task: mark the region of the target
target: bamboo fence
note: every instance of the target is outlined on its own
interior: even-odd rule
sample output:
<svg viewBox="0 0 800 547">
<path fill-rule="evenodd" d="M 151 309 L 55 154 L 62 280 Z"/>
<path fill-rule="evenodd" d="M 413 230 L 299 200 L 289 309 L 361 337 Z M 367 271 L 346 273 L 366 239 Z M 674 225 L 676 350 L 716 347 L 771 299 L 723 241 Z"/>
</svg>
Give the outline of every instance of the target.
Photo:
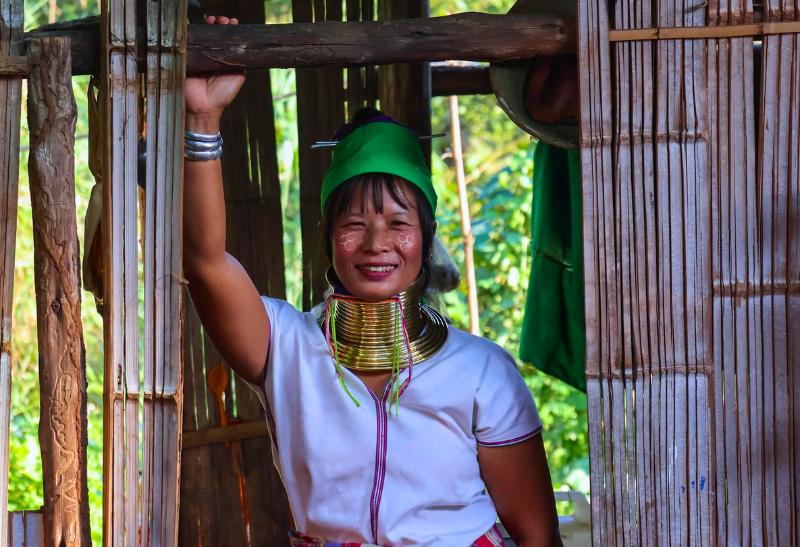
<svg viewBox="0 0 800 547">
<path fill-rule="evenodd" d="M 795 402 L 800 400 L 800 238 L 800 191 L 797 167 L 797 34 L 765 37 L 761 65 L 754 63 L 754 37 L 716 28 L 755 20 L 750 3 L 709 2 L 706 8 L 669 0 L 655 2 L 580 0 L 579 15 L 586 283 L 587 381 L 590 408 L 590 433 L 593 540 L 596 545 L 787 545 L 800 543 L 797 490 L 800 466 L 793 448 L 800 431 Z M 791 6 L 764 4 L 764 18 L 788 20 L 796 16 Z"/>
</svg>

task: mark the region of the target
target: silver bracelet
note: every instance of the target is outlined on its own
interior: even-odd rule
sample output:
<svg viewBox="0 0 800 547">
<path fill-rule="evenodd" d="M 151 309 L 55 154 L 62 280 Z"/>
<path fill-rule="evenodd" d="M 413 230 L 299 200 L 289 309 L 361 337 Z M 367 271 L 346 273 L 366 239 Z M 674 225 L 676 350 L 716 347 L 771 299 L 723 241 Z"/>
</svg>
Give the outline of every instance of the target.
<svg viewBox="0 0 800 547">
<path fill-rule="evenodd" d="M 191 161 L 209 161 L 219 159 L 222 155 L 222 147 L 217 148 L 212 150 L 198 151 L 193 150 L 185 149 L 184 156 L 185 159 Z"/>
<path fill-rule="evenodd" d="M 203 142 L 215 142 L 221 139 L 221 134 L 219 131 L 215 134 L 206 134 L 194 132 L 189 130 L 185 130 L 185 136 L 186 140 L 196 141 Z"/>
<path fill-rule="evenodd" d="M 215 160 L 221 157 L 222 153 L 222 138 L 220 133 L 212 134 L 204 134 L 191 131 L 185 129 L 185 139 L 184 156 L 187 160 L 194 161 L 208 161 Z"/>
<path fill-rule="evenodd" d="M 223 142 L 222 139 L 214 142 L 208 142 L 192 141 L 187 139 L 185 142 L 185 147 L 194 150 L 206 150 L 215 149 L 222 146 Z"/>
</svg>

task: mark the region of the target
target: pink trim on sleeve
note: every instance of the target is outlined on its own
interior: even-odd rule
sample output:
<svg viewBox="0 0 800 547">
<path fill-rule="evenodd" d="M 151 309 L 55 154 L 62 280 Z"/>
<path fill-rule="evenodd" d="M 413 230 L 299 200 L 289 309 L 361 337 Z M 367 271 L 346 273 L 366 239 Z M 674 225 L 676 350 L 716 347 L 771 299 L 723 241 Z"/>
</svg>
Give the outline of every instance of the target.
<svg viewBox="0 0 800 547">
<path fill-rule="evenodd" d="M 489 447 L 506 446 L 515 444 L 526 440 L 533 437 L 538 434 L 543 430 L 541 426 L 526 434 L 510 439 L 501 441 L 493 442 L 484 442 L 476 439 L 478 445 Z"/>
</svg>

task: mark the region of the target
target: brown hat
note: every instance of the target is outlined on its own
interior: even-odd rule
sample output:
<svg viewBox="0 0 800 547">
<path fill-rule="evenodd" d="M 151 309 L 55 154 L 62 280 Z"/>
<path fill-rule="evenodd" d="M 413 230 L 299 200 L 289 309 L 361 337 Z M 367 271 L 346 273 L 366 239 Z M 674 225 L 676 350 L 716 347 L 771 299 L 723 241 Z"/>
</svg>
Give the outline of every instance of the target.
<svg viewBox="0 0 800 547">
<path fill-rule="evenodd" d="M 491 63 L 490 68 L 490 78 L 492 87 L 500 106 L 518 126 L 539 140 L 564 148 L 577 148 L 579 129 L 577 120 L 566 120 L 553 123 L 546 123 L 534 120 L 529 113 L 525 103 L 528 81 L 528 76 L 533 64 L 530 60 L 499 63 Z M 577 17 L 577 0 L 518 0 L 509 11 L 510 14 L 552 13 L 573 18 Z"/>
</svg>

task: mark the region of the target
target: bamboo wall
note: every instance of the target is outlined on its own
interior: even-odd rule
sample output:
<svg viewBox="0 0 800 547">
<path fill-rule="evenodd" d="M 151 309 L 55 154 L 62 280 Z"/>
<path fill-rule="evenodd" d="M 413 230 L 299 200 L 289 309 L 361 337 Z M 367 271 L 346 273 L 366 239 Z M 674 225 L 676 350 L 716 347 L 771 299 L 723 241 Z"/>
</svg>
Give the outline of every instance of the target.
<svg viewBox="0 0 800 547">
<path fill-rule="evenodd" d="M 288 505 L 281 481 L 273 465 L 263 408 L 255 392 L 232 372 L 224 394 L 223 411 L 232 424 L 223 428 L 218 402 L 208 384 L 208 373 L 223 361 L 204 333 L 187 293 L 187 311 L 183 347 L 186 366 L 184 421 L 185 440 L 180 474 L 188 479 L 181 483 L 181 497 L 193 501 L 181 504 L 179 544 L 189 546 L 203 543 L 217 546 L 280 545 L 287 542 L 289 525 Z M 222 163 L 226 205 L 228 251 L 242 263 L 261 294 L 285 299 L 285 278 L 282 219 L 272 98 L 269 70 L 248 70 L 246 81 L 236 100 L 225 112 L 220 126 L 225 145 Z M 204 13 L 237 17 L 241 23 L 264 23 L 266 15 L 263 2 L 243 1 L 233 6 L 220 2 L 204 2 Z"/>
<path fill-rule="evenodd" d="M 752 36 L 719 39 L 719 28 L 756 20 L 750 3 L 713 2 L 696 5 L 670 0 L 656 2 L 580 0 L 579 8 L 586 285 L 587 359 L 590 428 L 593 540 L 595 545 L 800 545 L 799 511 L 800 462 L 794 452 L 800 429 L 800 346 L 800 178 L 797 171 L 799 118 L 796 111 L 799 60 L 796 34 L 766 36 L 760 67 L 754 63 Z M 627 29 L 700 27 L 699 35 L 682 39 L 641 40 Z M 764 19 L 793 20 L 796 14 L 792 6 L 764 3 Z"/>
</svg>

